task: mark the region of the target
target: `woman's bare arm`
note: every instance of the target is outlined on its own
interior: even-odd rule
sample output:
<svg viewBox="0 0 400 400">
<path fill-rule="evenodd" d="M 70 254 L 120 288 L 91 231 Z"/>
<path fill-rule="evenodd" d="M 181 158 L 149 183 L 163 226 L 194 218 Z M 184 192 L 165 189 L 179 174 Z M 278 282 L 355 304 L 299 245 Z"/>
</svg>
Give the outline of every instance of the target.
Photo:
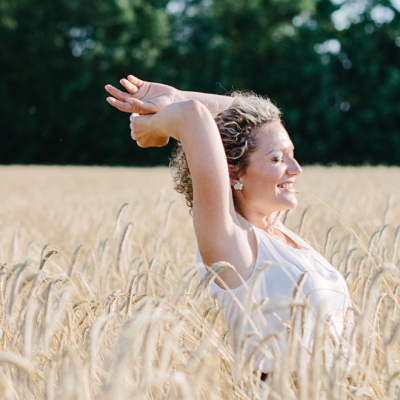
<svg viewBox="0 0 400 400">
<path fill-rule="evenodd" d="M 131 126 L 132 136 L 141 147 L 148 147 L 158 134 L 161 138 L 173 137 L 181 142 L 187 158 L 193 184 L 194 201 L 193 214 L 194 227 L 201 255 L 207 266 L 220 261 L 226 261 L 234 265 L 241 276 L 246 280 L 251 273 L 253 262 L 253 255 L 248 241 L 246 232 L 241 228 L 233 206 L 227 161 L 221 138 L 215 122 L 210 112 L 203 104 L 196 100 L 174 103 L 151 115 L 131 116 Z M 232 288 L 239 286 L 242 282 L 235 272 L 228 270 L 221 272 L 220 277 Z"/>
<path fill-rule="evenodd" d="M 198 92 L 182 91 L 178 91 L 176 98 L 178 101 L 195 100 L 199 101 L 206 106 L 212 115 L 215 116 L 220 112 L 227 109 L 233 104 L 234 98 L 229 96 L 225 96 L 205 93 Z"/>
<path fill-rule="evenodd" d="M 121 83 L 128 92 L 121 91 L 111 85 L 106 85 L 106 90 L 114 97 L 108 97 L 107 100 L 110 104 L 121 111 L 140 114 L 148 114 L 155 113 L 167 105 L 178 101 L 195 100 L 199 101 L 207 107 L 212 115 L 216 115 L 221 111 L 228 108 L 233 103 L 233 98 L 229 96 L 223 96 L 212 94 L 193 92 L 181 91 L 170 86 L 157 83 L 143 81 L 131 75 L 126 79 L 121 79 Z"/>
</svg>

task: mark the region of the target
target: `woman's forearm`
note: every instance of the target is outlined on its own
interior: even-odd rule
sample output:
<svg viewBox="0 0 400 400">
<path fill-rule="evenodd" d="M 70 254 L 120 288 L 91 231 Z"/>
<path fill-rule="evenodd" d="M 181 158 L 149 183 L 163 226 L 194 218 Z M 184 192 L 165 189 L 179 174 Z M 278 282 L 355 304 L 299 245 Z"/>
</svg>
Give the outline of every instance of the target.
<svg viewBox="0 0 400 400">
<path fill-rule="evenodd" d="M 234 98 L 229 96 L 218 95 L 205 93 L 184 91 L 177 91 L 177 95 L 175 97 L 176 101 L 197 100 L 204 104 L 209 110 L 214 117 L 220 112 L 227 109 L 233 104 Z"/>
<path fill-rule="evenodd" d="M 106 85 L 106 90 L 113 96 L 106 99 L 110 104 L 121 111 L 138 114 L 153 114 L 159 112 L 162 108 L 171 103 L 192 100 L 197 100 L 207 107 L 211 114 L 215 116 L 220 112 L 230 107 L 234 100 L 232 96 L 225 96 L 196 92 L 182 91 L 170 86 L 153 82 L 143 81 L 131 75 L 126 79 L 121 79 L 121 83 L 128 92 L 124 92 L 110 85 Z"/>
</svg>

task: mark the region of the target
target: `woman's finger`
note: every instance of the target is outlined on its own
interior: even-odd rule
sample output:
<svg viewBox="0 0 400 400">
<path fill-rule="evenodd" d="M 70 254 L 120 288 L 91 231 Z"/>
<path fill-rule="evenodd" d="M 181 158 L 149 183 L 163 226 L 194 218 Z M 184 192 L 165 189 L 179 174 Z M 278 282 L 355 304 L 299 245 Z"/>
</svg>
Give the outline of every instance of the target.
<svg viewBox="0 0 400 400">
<path fill-rule="evenodd" d="M 136 113 L 132 113 L 130 116 L 130 125 L 131 135 L 132 139 L 137 140 L 141 139 L 139 138 L 143 135 L 143 131 L 141 134 L 138 132 L 141 132 L 140 126 L 141 126 L 140 122 L 146 122 L 146 120 L 150 117 L 148 116 L 140 115 Z"/>
<path fill-rule="evenodd" d="M 105 87 L 106 91 L 116 98 L 122 101 L 126 101 L 131 95 L 127 93 L 121 91 L 111 85 L 106 85 Z"/>
<path fill-rule="evenodd" d="M 139 116 L 139 114 L 133 112 L 130 117 L 130 121 L 133 122 L 135 118 Z"/>
<path fill-rule="evenodd" d="M 139 114 L 133 113 L 132 113 L 129 119 L 130 119 L 130 124 L 131 136 L 134 140 L 135 138 L 135 132 L 133 124 L 135 119 L 135 118 L 139 116 Z"/>
<path fill-rule="evenodd" d="M 140 88 L 144 83 L 145 82 L 132 75 L 129 75 L 128 78 L 129 81 L 134 85 Z"/>
<path fill-rule="evenodd" d="M 109 104 L 121 111 L 130 113 L 134 112 L 133 106 L 130 103 L 124 102 L 114 98 L 115 97 L 107 97 L 106 99 Z"/>
<path fill-rule="evenodd" d="M 142 101 L 131 97 L 131 98 L 127 99 L 127 101 L 133 108 L 133 112 L 139 114 L 143 115 L 146 114 L 153 114 L 157 112 L 158 111 L 156 106 L 152 103 L 148 102 L 144 102 Z"/>
<path fill-rule="evenodd" d="M 138 138 L 137 131 L 136 133 L 133 126 L 133 122 L 131 122 L 130 125 L 131 137 L 133 140 L 137 140 Z"/>
<path fill-rule="evenodd" d="M 121 85 L 122 85 L 133 95 L 137 94 L 139 90 L 139 88 L 126 79 L 121 79 L 120 81 Z"/>
</svg>

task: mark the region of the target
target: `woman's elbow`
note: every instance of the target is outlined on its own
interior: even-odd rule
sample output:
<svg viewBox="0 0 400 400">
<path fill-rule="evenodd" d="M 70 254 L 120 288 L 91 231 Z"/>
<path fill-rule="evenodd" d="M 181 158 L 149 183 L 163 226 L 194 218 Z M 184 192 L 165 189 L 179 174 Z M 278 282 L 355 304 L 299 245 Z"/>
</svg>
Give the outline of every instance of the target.
<svg viewBox="0 0 400 400">
<path fill-rule="evenodd" d="M 204 104 L 197 100 L 189 100 L 181 102 L 180 103 L 181 110 L 183 114 L 183 115 L 189 118 L 202 117 L 206 116 L 211 115 L 208 109 Z"/>
</svg>

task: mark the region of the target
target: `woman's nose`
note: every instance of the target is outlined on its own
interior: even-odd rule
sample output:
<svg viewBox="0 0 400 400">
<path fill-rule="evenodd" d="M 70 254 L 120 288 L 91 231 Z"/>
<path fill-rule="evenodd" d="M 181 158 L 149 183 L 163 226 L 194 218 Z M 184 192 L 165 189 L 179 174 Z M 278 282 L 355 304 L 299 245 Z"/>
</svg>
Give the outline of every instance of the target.
<svg viewBox="0 0 400 400">
<path fill-rule="evenodd" d="M 302 167 L 300 165 L 297 161 L 297 160 L 293 158 L 291 163 L 289 164 L 287 168 L 287 172 L 289 175 L 293 175 L 295 176 L 301 174 L 303 171 Z"/>
</svg>

